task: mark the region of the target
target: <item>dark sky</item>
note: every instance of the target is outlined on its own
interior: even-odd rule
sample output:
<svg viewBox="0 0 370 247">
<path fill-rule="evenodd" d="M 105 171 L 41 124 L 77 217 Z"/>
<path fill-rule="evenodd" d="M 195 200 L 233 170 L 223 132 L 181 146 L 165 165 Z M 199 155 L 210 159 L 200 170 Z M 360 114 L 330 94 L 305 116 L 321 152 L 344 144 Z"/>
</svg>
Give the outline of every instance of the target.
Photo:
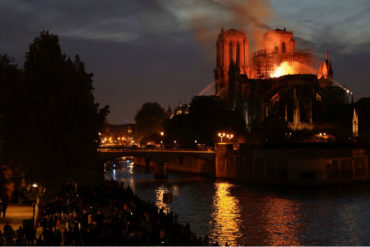
<svg viewBox="0 0 370 247">
<path fill-rule="evenodd" d="M 0 53 L 14 57 L 17 63 L 22 65 L 28 45 L 43 29 L 59 35 L 62 49 L 69 56 L 80 55 L 88 71 L 94 73 L 95 94 L 97 102 L 110 105 L 111 113 L 107 120 L 112 123 L 133 122 L 134 116 L 144 102 L 157 101 L 165 108 L 182 103 L 187 103 L 213 80 L 213 70 L 215 66 L 215 43 L 220 27 L 242 29 L 246 31 L 252 45 L 267 28 L 286 28 L 294 32 L 298 48 L 309 48 L 315 53 L 317 61 L 322 60 L 326 49 L 333 63 L 334 78 L 352 90 L 357 97 L 370 96 L 370 0 L 303 0 L 299 1 L 293 0 L 184 0 L 178 1 L 160 0 L 0 0 Z"/>
</svg>

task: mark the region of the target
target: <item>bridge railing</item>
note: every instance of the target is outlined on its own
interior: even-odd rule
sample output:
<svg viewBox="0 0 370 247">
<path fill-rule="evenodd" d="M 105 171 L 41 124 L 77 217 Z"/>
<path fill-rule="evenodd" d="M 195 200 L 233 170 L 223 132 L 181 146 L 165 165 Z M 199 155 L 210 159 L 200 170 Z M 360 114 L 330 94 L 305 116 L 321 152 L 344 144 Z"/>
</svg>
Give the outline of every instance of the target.
<svg viewBox="0 0 370 247">
<path fill-rule="evenodd" d="M 132 148 L 128 147 L 112 146 L 101 146 L 103 147 L 99 147 L 99 152 L 214 152 L 214 150 L 212 149 L 183 149 L 185 148 L 179 149 L 173 149 L 153 148 Z"/>
</svg>

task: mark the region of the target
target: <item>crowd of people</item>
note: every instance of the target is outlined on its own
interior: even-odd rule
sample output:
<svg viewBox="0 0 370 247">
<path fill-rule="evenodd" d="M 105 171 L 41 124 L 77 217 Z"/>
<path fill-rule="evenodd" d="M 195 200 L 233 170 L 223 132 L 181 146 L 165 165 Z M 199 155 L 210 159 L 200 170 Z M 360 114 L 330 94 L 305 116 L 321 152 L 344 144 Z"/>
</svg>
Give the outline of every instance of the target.
<svg viewBox="0 0 370 247">
<path fill-rule="evenodd" d="M 4 228 L 4 232 L 0 236 L 0 245 L 83 245 L 189 245 L 207 245 L 211 244 L 206 236 L 202 238 L 196 236 L 191 230 L 189 224 L 183 225 L 178 223 L 176 214 L 170 213 L 165 213 L 163 208 L 159 209 L 154 204 L 143 201 L 136 196 L 129 187 L 125 188 L 123 184 L 112 180 L 104 182 L 94 188 L 67 186 L 54 198 L 52 198 L 42 212 L 38 227 L 43 231 L 35 231 L 32 226 L 21 228 L 15 231 L 7 224 Z"/>
</svg>

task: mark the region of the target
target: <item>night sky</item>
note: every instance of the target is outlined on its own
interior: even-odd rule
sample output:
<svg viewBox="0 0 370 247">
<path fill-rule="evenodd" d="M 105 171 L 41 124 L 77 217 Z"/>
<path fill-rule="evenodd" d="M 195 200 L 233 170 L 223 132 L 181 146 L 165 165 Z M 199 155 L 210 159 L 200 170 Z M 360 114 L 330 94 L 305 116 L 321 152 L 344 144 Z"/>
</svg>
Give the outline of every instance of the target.
<svg viewBox="0 0 370 247">
<path fill-rule="evenodd" d="M 294 0 L 248 1 L 229 0 L 225 1 L 209 0 L 183 0 L 179 1 L 161 0 L 26 0 L 0 0 L 0 54 L 6 54 L 14 58 L 18 64 L 23 65 L 24 55 L 30 42 L 43 30 L 59 35 L 62 50 L 69 56 L 79 55 L 86 65 L 87 71 L 94 73 L 94 83 L 96 100 L 103 105 L 108 104 L 111 110 L 108 121 L 112 123 L 120 123 L 133 122 L 136 113 L 144 102 L 157 101 L 166 109 L 181 103 L 187 103 L 213 80 L 213 70 L 215 66 L 215 44 L 221 25 L 226 29 L 234 28 L 245 30 L 252 45 L 256 44 L 258 36 L 269 28 L 284 28 L 293 31 L 297 44 L 296 48 L 309 48 L 314 52 L 318 63 L 324 58 L 327 49 L 333 64 L 334 78 L 352 90 L 357 98 L 370 96 L 370 0 L 312 0 L 298 1 Z"/>
</svg>

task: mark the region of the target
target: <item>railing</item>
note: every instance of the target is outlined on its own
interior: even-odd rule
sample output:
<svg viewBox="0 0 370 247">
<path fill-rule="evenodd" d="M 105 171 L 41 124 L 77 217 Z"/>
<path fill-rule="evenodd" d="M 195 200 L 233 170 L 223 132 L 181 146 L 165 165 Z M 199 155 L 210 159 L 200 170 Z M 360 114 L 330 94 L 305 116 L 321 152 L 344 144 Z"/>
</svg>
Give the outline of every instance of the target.
<svg viewBox="0 0 370 247">
<path fill-rule="evenodd" d="M 151 152 L 162 153 L 210 153 L 214 153 L 214 150 L 210 149 L 169 149 L 153 148 L 147 149 L 143 148 L 139 148 L 121 147 L 117 146 L 109 147 L 104 146 L 99 148 L 100 153 L 101 152 L 118 152 L 137 153 Z"/>
</svg>

